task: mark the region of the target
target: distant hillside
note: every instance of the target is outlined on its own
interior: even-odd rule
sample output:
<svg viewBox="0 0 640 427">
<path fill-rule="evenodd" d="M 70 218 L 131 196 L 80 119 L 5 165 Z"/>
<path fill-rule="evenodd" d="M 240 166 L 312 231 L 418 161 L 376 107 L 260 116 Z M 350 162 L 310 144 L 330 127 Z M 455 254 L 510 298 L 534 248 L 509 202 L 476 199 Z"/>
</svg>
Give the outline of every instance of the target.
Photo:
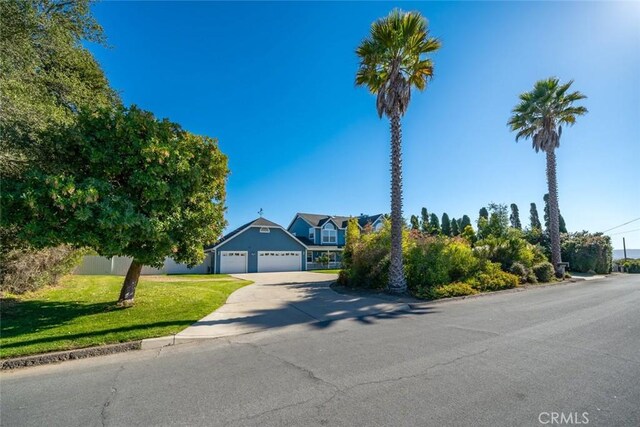
<svg viewBox="0 0 640 427">
<path fill-rule="evenodd" d="M 627 258 L 629 258 L 640 259 L 640 249 L 627 249 Z M 613 250 L 613 259 L 615 260 L 624 258 L 624 251 L 621 249 L 615 249 L 617 250 Z"/>
</svg>

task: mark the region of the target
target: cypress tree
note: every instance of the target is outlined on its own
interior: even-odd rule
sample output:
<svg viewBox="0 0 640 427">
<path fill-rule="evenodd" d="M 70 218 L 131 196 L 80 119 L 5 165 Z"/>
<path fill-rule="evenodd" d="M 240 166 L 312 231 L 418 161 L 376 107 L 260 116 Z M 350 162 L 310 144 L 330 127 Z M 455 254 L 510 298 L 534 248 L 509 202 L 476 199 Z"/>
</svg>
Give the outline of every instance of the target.
<svg viewBox="0 0 640 427">
<path fill-rule="evenodd" d="M 545 205 L 544 210 L 544 215 L 545 229 L 549 230 L 549 195 L 548 193 L 543 196 Z M 566 224 L 560 212 L 559 213 L 559 231 L 562 233 L 567 233 Z"/>
<path fill-rule="evenodd" d="M 424 206 L 421 211 L 421 231 L 427 233 L 425 232 L 429 232 L 430 229 L 429 224 L 429 215 L 427 210 Z"/>
<path fill-rule="evenodd" d="M 461 230 L 461 232 L 467 227 L 465 226 L 471 225 L 471 221 L 469 216 L 467 215 L 463 215 L 463 217 L 462 217 L 459 229 Z"/>
<path fill-rule="evenodd" d="M 538 213 L 537 208 L 535 203 L 531 203 L 530 206 L 530 217 L 531 229 L 537 229 L 541 230 L 542 227 L 540 222 Z"/>
<path fill-rule="evenodd" d="M 559 229 L 560 233 L 568 233 L 565 221 L 561 214 L 559 216 Z"/>
<path fill-rule="evenodd" d="M 430 232 L 433 236 L 434 235 L 440 234 L 441 231 L 439 223 L 439 219 L 435 213 L 431 213 L 429 219 L 429 224 Z"/>
<path fill-rule="evenodd" d="M 446 236 L 450 236 L 451 234 L 451 222 L 449 217 L 447 213 L 443 213 L 442 217 L 441 228 L 442 234 Z"/>
<path fill-rule="evenodd" d="M 451 221 L 451 236 L 458 236 L 460 233 L 459 224 L 459 220 L 457 220 L 454 218 L 452 218 Z"/>
<path fill-rule="evenodd" d="M 487 207 L 482 207 L 479 212 L 479 216 L 480 218 L 484 218 L 488 220 L 489 218 L 489 214 L 487 209 L 485 208 Z"/>
<path fill-rule="evenodd" d="M 419 225 L 419 221 L 417 216 L 415 215 L 411 215 L 410 220 L 410 225 L 412 230 L 419 230 L 420 226 Z"/>
<path fill-rule="evenodd" d="M 522 228 L 519 216 L 519 210 L 516 204 L 512 203 L 510 206 L 511 208 L 511 212 L 510 219 L 511 227 L 518 229 L 522 229 Z"/>
</svg>

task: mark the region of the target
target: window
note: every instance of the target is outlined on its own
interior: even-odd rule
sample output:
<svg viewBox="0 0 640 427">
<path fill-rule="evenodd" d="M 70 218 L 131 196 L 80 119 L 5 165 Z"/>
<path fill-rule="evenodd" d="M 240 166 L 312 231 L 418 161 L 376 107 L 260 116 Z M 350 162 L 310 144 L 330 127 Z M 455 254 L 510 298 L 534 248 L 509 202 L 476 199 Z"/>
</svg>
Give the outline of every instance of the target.
<svg viewBox="0 0 640 427">
<path fill-rule="evenodd" d="M 334 263 L 336 262 L 336 253 L 334 252 L 329 252 L 328 254 L 329 258 L 329 262 Z"/>
<path fill-rule="evenodd" d="M 315 241 L 315 229 L 313 228 L 309 228 L 309 238 L 311 241 Z"/>
<path fill-rule="evenodd" d="M 322 242 L 323 244 L 328 243 L 337 243 L 337 231 L 333 225 L 329 223 L 322 229 Z"/>
<path fill-rule="evenodd" d="M 312 263 L 313 261 L 313 251 L 307 251 L 307 262 Z"/>
<path fill-rule="evenodd" d="M 270 229 L 267 227 L 261 227 L 260 229 L 260 233 L 270 233 Z"/>
</svg>

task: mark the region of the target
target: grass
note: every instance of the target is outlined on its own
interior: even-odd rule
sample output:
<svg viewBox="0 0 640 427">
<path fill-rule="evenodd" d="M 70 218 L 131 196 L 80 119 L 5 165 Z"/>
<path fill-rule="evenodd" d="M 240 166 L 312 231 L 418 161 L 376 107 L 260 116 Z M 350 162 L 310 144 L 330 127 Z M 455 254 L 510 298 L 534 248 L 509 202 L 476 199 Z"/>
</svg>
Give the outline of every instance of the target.
<svg viewBox="0 0 640 427">
<path fill-rule="evenodd" d="M 310 270 L 308 271 L 316 273 L 333 274 L 339 274 L 341 270 L 339 269 L 320 269 L 316 270 Z"/>
<path fill-rule="evenodd" d="M 47 288 L 13 298 L 0 300 L 2 319 L 0 326 L 0 358 L 19 356 L 131 341 L 177 333 L 222 305 L 231 293 L 252 282 L 240 280 L 224 275 L 142 276 L 137 288 L 134 306 L 129 308 L 116 307 L 116 303 L 123 280 L 122 276 L 68 276 L 63 279 L 60 286 Z"/>
</svg>

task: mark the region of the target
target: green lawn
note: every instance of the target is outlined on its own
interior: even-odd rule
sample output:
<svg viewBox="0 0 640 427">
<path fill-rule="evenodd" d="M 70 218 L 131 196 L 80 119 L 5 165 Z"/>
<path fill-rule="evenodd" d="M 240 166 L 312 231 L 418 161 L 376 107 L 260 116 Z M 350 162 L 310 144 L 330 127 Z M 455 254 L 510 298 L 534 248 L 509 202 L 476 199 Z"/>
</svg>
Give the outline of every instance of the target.
<svg viewBox="0 0 640 427">
<path fill-rule="evenodd" d="M 310 270 L 308 271 L 316 273 L 333 274 L 339 274 L 341 270 L 339 269 L 320 269 L 316 270 Z"/>
<path fill-rule="evenodd" d="M 44 289 L 12 299 L 1 300 L 0 347 L 0 358 L 10 357 L 130 341 L 176 333 L 208 314 L 223 304 L 231 293 L 252 282 L 239 280 L 225 275 L 176 275 L 172 276 L 143 276 L 138 284 L 134 306 L 130 308 L 119 308 L 116 304 L 123 278 L 119 276 L 69 276 L 64 278 L 60 286 Z"/>
</svg>

